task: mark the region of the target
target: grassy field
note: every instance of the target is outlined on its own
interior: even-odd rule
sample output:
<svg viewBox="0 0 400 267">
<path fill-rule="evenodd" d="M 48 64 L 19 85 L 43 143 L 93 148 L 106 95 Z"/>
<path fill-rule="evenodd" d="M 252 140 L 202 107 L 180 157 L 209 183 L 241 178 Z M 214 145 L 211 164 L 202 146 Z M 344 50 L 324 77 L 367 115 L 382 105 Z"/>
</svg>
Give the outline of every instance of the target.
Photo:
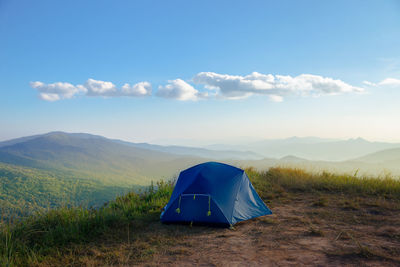
<svg viewBox="0 0 400 267">
<path fill-rule="evenodd" d="M 313 257 L 323 260 L 320 265 L 343 264 L 384 263 L 389 266 L 400 265 L 400 181 L 393 178 L 359 178 L 349 175 L 337 175 L 328 173 L 312 174 L 298 169 L 272 168 L 266 172 L 258 172 L 251 168 L 246 171 L 260 196 L 273 211 L 274 215 L 261 218 L 238 224 L 234 230 L 206 227 L 191 227 L 184 225 L 162 225 L 159 221 L 160 210 L 168 201 L 173 189 L 172 183 L 160 183 L 140 193 L 130 193 L 120 197 L 98 209 L 87 209 L 79 207 L 65 207 L 38 213 L 19 222 L 3 223 L 0 233 L 0 261 L 3 266 L 84 266 L 123 265 L 143 264 L 150 265 L 178 263 L 182 265 L 193 263 L 224 264 L 231 252 L 231 258 L 261 265 L 276 263 L 311 262 L 318 264 Z M 243 249 L 238 242 L 237 251 L 229 245 L 231 240 L 243 240 Z M 226 245 L 225 255 L 222 259 L 220 253 L 209 246 L 217 246 L 223 250 Z"/>
</svg>

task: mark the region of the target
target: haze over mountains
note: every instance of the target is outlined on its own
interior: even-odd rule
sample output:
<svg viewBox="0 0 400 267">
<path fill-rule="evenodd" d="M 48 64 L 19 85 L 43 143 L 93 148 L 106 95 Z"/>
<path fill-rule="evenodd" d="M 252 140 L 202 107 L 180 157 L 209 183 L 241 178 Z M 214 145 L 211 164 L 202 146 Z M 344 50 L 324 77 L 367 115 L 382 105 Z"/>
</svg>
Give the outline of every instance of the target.
<svg viewBox="0 0 400 267">
<path fill-rule="evenodd" d="M 260 141 L 238 146 L 226 144 L 214 145 L 203 148 L 179 146 L 165 146 L 143 143 L 135 143 L 110 139 L 100 136 L 82 133 L 51 132 L 46 134 L 26 137 L 0 142 L 0 207 L 6 214 L 24 214 L 30 211 L 71 203 L 97 206 L 119 194 L 161 179 L 170 179 L 177 175 L 179 171 L 193 165 L 210 160 L 221 161 L 241 167 L 253 166 L 259 169 L 266 169 L 275 165 L 306 168 L 313 170 L 325 170 L 352 173 L 359 169 L 359 174 L 381 175 L 388 171 L 393 175 L 400 175 L 400 145 L 392 143 L 372 142 L 362 139 L 337 140 L 314 138 L 302 138 L 294 137 L 289 139 Z"/>
<path fill-rule="evenodd" d="M 47 134 L 31 136 L 0 142 L 0 162 L 48 170 L 67 171 L 73 170 L 73 172 L 84 176 L 88 174 L 100 177 L 107 181 L 141 184 L 146 184 L 151 179 L 165 178 L 177 173 L 182 168 L 191 164 L 208 160 L 226 161 L 242 163 L 251 162 L 295 163 L 312 161 L 320 162 L 333 161 L 350 163 L 387 164 L 394 167 L 399 160 L 400 143 L 371 142 L 361 138 L 344 140 L 326 139 L 311 137 L 300 138 L 296 137 L 284 139 L 258 141 L 239 145 L 222 144 L 210 145 L 205 148 L 178 146 L 164 146 L 145 143 L 135 143 L 110 139 L 101 136 L 83 133 L 52 132 Z"/>
<path fill-rule="evenodd" d="M 314 137 L 307 137 L 303 138 L 297 137 L 293 137 L 285 139 L 266 140 L 254 142 L 243 145 L 234 145 L 218 144 L 207 146 L 210 149 L 228 149 L 240 151 L 252 151 L 268 158 L 280 158 L 290 155 L 310 160 L 337 161 L 341 161 L 348 160 L 359 157 L 382 150 L 399 147 L 400 149 L 400 144 L 396 143 L 371 142 L 361 138 L 343 140 L 329 139 L 325 139 Z"/>
<path fill-rule="evenodd" d="M 53 132 L 47 134 L 7 141 L 0 143 L 0 162 L 17 165 L 46 170 L 55 170 L 69 174 L 72 173 L 78 177 L 100 180 L 106 183 L 129 184 L 141 185 L 149 183 L 151 179 L 155 180 L 169 177 L 174 174 L 178 167 L 184 167 L 197 161 L 190 156 L 183 157 L 177 154 L 173 154 L 154 150 L 137 147 L 133 144 L 124 144 L 123 142 L 112 140 L 99 136 L 87 134 L 72 134 L 60 132 Z"/>
</svg>

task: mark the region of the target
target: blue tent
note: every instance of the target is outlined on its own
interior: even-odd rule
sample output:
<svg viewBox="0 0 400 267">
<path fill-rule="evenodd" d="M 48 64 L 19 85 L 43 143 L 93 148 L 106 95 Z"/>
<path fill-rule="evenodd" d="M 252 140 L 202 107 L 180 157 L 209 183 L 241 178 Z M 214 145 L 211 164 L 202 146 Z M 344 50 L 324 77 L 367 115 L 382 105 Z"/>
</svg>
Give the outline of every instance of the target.
<svg viewBox="0 0 400 267">
<path fill-rule="evenodd" d="M 214 162 L 207 162 L 192 167 L 181 172 L 169 202 L 165 207 L 161 215 L 161 221 L 165 223 L 178 222 L 190 222 L 211 223 L 233 225 L 242 221 L 272 213 L 258 195 L 248 178 L 244 170 L 225 164 Z"/>
</svg>

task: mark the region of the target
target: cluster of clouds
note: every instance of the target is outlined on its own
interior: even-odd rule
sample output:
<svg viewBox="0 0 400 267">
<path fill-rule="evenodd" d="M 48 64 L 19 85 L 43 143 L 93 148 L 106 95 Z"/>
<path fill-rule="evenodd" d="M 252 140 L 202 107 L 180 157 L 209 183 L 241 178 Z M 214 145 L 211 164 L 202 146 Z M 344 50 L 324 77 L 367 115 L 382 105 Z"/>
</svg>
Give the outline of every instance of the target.
<svg viewBox="0 0 400 267">
<path fill-rule="evenodd" d="M 155 96 L 169 99 L 173 99 L 183 101 L 194 101 L 202 99 L 218 98 L 223 99 L 241 99 L 256 95 L 268 96 L 271 101 L 280 102 L 286 97 L 294 97 L 298 96 L 303 97 L 310 96 L 317 97 L 323 95 L 336 95 L 346 93 L 364 93 L 366 88 L 351 85 L 340 80 L 322 76 L 309 74 L 303 74 L 296 76 L 264 74 L 255 72 L 245 76 L 222 74 L 211 72 L 200 72 L 189 81 L 185 81 L 181 79 L 169 80 L 167 84 L 159 86 Z M 59 82 L 48 84 L 38 81 L 30 83 L 31 87 L 37 90 L 41 99 L 48 101 L 54 101 L 72 98 L 76 96 L 82 95 L 90 97 L 143 97 L 152 95 L 152 85 L 146 81 L 133 84 L 125 83 L 121 88 L 117 88 L 112 82 L 89 79 L 82 85 L 75 85 L 65 82 Z M 378 83 L 363 81 L 364 85 L 368 87 L 381 87 L 385 86 L 396 87 L 400 87 L 400 79 L 388 78 Z"/>
<path fill-rule="evenodd" d="M 75 85 L 65 82 L 59 82 L 48 84 L 38 81 L 32 82 L 30 83 L 31 87 L 37 90 L 41 99 L 48 101 L 55 101 L 63 99 L 69 99 L 77 95 L 84 95 L 94 97 L 98 96 L 109 97 L 120 97 L 124 96 L 129 97 L 138 97 L 151 95 L 152 91 L 152 85 L 148 82 L 141 82 L 131 85 L 126 83 L 119 89 L 111 82 L 89 79 L 82 85 Z"/>
<path fill-rule="evenodd" d="M 214 73 L 212 72 L 201 72 L 194 77 L 193 81 L 197 84 L 202 84 L 207 88 L 217 91 L 219 96 L 230 99 L 239 99 L 248 97 L 254 95 L 268 95 L 272 101 L 282 101 L 284 96 L 309 96 L 332 95 L 351 92 L 364 92 L 363 88 L 352 86 L 342 81 L 316 75 L 306 74 L 302 74 L 296 77 L 279 75 L 265 74 L 254 72 L 246 76 L 238 76 Z"/>
</svg>

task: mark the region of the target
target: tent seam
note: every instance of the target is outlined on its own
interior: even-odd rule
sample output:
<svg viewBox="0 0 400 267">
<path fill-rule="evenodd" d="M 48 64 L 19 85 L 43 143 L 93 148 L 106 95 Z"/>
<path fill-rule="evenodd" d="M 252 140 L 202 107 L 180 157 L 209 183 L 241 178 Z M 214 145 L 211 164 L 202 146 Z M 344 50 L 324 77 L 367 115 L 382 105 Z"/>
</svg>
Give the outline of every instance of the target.
<svg viewBox="0 0 400 267">
<path fill-rule="evenodd" d="M 231 223 L 233 219 L 233 212 L 235 209 L 237 202 L 237 197 L 238 193 L 240 190 L 242 186 L 243 180 L 243 174 L 245 174 L 244 170 L 242 173 L 242 178 L 239 186 L 236 192 L 235 193 L 235 198 L 234 205 L 231 206 L 233 206 L 231 212 Z"/>
<path fill-rule="evenodd" d="M 212 200 L 215 204 L 224 217 L 228 223 L 229 224 L 231 224 L 231 221 L 228 220 L 223 211 L 217 203 L 213 198 L 211 198 Z"/>
</svg>

